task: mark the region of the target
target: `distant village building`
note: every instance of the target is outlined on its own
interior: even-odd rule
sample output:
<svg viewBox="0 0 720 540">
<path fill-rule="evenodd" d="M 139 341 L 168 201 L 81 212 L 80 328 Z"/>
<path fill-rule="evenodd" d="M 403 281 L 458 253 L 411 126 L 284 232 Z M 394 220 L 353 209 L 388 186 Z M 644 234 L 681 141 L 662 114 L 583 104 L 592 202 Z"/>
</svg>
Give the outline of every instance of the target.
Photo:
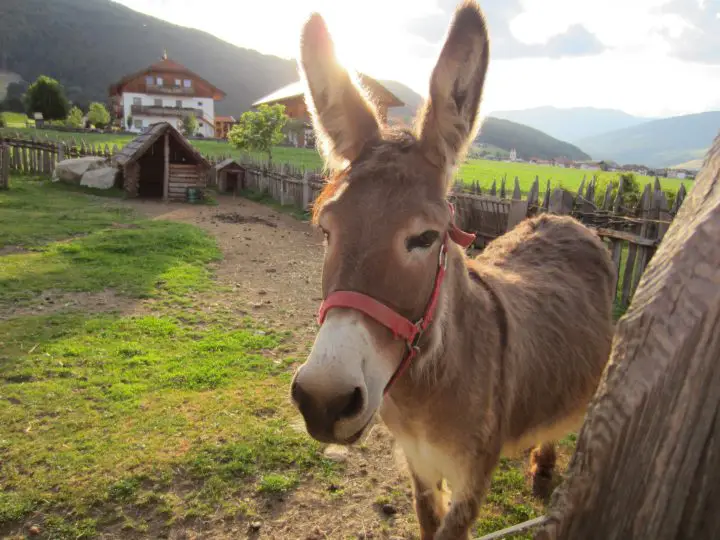
<svg viewBox="0 0 720 540">
<path fill-rule="evenodd" d="M 237 120 L 232 116 L 216 116 L 215 119 L 215 137 L 219 139 L 226 139 L 228 133 L 237 122 Z"/>
<path fill-rule="evenodd" d="M 122 127 L 130 131 L 138 133 L 142 132 L 151 125 L 160 122 L 167 122 L 177 129 L 182 129 L 183 119 L 190 115 L 194 115 L 198 123 L 198 134 L 207 137 L 215 137 L 215 101 L 221 100 L 227 95 L 222 91 L 184 66 L 170 59 L 164 54 L 162 60 L 143 69 L 124 77 L 109 88 L 111 106 L 115 117 L 122 119 Z"/>
<path fill-rule="evenodd" d="M 288 142 L 294 146 L 305 147 L 307 141 L 312 139 L 312 128 L 310 116 L 305 103 L 304 94 L 304 86 L 301 81 L 297 81 L 257 100 L 251 105 L 256 108 L 263 104 L 284 104 L 287 116 L 291 119 L 296 119 L 304 122 L 304 130 L 292 130 L 287 133 Z M 380 83 L 376 80 L 364 74 L 359 74 L 359 83 L 365 88 L 374 102 L 381 121 L 387 122 L 389 108 L 405 106 L 405 104 Z"/>
<path fill-rule="evenodd" d="M 510 149 L 510 153 L 509 157 L 510 161 L 517 161 L 517 152 L 515 148 Z"/>
</svg>

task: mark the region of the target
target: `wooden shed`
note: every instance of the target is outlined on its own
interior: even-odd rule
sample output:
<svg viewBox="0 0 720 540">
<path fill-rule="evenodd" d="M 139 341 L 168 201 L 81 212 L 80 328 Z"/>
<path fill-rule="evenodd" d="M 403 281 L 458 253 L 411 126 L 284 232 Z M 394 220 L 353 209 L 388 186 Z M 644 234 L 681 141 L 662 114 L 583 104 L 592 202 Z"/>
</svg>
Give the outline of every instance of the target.
<svg viewBox="0 0 720 540">
<path fill-rule="evenodd" d="M 237 193 L 245 188 L 245 168 L 239 164 L 236 160 L 229 158 L 215 165 L 214 170 L 218 192 L 223 193 Z"/>
<path fill-rule="evenodd" d="M 175 127 L 165 121 L 150 125 L 147 130 L 124 147 L 113 159 L 123 172 L 123 189 L 132 197 L 155 198 L 166 200 L 187 200 L 188 188 L 205 189 L 207 182 L 207 176 L 211 165 Z"/>
</svg>

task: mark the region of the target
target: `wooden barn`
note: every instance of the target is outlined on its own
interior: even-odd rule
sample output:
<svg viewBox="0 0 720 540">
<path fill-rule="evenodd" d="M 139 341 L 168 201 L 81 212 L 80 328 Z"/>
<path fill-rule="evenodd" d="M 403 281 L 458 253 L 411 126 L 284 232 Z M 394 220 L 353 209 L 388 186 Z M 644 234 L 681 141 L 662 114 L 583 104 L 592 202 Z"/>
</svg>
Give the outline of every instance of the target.
<svg viewBox="0 0 720 540">
<path fill-rule="evenodd" d="M 211 165 L 190 143 L 177 129 L 167 122 L 160 122 L 150 125 L 147 130 L 124 147 L 121 152 L 114 156 L 114 161 L 122 169 L 124 190 L 132 197 L 153 198 L 165 200 L 188 200 L 188 188 L 195 188 L 201 191 L 206 187 L 207 175 Z"/>
<path fill-rule="evenodd" d="M 220 193 L 237 193 L 245 188 L 245 169 L 238 162 L 231 158 L 229 158 L 215 165 L 214 171 L 217 184 L 217 188 Z"/>
</svg>

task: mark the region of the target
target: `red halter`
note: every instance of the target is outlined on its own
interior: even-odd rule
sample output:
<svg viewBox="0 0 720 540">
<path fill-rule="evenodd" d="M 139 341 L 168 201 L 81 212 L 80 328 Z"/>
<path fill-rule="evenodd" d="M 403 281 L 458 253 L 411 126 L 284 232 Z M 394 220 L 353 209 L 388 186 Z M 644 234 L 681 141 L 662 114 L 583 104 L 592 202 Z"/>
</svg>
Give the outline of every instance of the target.
<svg viewBox="0 0 720 540">
<path fill-rule="evenodd" d="M 439 296 L 439 292 L 447 270 L 447 246 L 450 239 L 464 248 L 470 247 L 475 238 L 475 234 L 465 232 L 458 228 L 451 222 L 450 228 L 445 235 L 439 252 L 438 267 L 435 277 L 434 286 L 423 316 L 414 323 L 399 314 L 384 304 L 373 298 L 362 293 L 351 291 L 337 291 L 330 294 L 321 305 L 317 321 L 322 325 L 329 310 L 335 307 L 351 308 L 361 312 L 370 317 L 387 328 L 392 332 L 395 339 L 404 339 L 407 345 L 407 350 L 398 367 L 384 389 L 384 393 L 388 392 L 392 384 L 402 375 L 419 352 L 419 341 L 433 320 Z M 454 217 L 454 208 L 450 203 L 451 217 Z"/>
</svg>

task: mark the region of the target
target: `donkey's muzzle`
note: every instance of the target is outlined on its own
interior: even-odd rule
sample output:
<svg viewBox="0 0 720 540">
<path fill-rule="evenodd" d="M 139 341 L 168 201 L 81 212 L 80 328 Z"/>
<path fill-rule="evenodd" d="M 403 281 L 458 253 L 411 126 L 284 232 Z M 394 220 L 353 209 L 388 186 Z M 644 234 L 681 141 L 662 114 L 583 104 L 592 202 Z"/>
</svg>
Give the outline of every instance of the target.
<svg viewBox="0 0 720 540">
<path fill-rule="evenodd" d="M 352 442 L 339 440 L 335 434 L 335 429 L 338 422 L 345 420 L 351 420 L 361 414 L 365 408 L 365 396 L 363 391 L 359 386 L 346 390 L 333 389 L 332 393 L 325 394 L 318 391 L 311 392 L 304 388 L 295 376 L 291 388 L 291 395 L 292 399 L 300 411 L 305 421 L 308 433 L 318 441 L 326 443 L 337 443 Z"/>
</svg>

